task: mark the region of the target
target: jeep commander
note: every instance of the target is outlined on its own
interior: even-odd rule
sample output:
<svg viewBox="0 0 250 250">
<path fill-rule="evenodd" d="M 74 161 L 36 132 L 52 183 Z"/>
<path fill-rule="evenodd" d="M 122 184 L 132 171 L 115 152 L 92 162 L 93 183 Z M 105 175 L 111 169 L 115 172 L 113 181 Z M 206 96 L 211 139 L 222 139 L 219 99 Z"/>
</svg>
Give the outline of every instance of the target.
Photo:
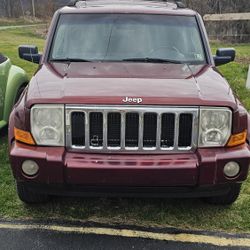
<svg viewBox="0 0 250 250">
<path fill-rule="evenodd" d="M 10 116 L 9 135 L 10 159 L 20 199 L 25 202 L 30 203 L 46 201 L 50 195 L 100 195 L 180 197 L 204 197 L 208 202 L 218 204 L 232 204 L 240 193 L 241 183 L 247 178 L 250 156 L 248 141 L 248 113 L 233 93 L 228 83 L 215 67 L 230 62 L 235 58 L 235 49 L 218 49 L 216 55 L 212 56 L 208 40 L 202 19 L 198 13 L 184 7 L 180 2 L 127 0 L 123 1 L 90 1 L 74 1 L 56 12 L 52 21 L 43 55 L 39 54 L 36 46 L 19 46 L 19 54 L 21 58 L 40 64 L 38 69 Z"/>
</svg>

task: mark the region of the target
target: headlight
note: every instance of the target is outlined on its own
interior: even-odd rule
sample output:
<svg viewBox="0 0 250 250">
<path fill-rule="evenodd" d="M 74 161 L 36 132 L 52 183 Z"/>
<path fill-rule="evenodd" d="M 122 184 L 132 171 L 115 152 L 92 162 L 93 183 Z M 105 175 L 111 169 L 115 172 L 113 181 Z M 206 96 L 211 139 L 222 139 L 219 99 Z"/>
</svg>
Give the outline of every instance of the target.
<svg viewBox="0 0 250 250">
<path fill-rule="evenodd" d="M 216 147 L 225 146 L 231 134 L 232 118 L 232 113 L 229 109 L 225 108 L 201 108 L 200 113 L 199 137 L 199 147 Z"/>
<path fill-rule="evenodd" d="M 34 138 L 37 144 L 37 145 L 52 146 L 64 146 L 64 105 L 44 105 L 36 105 L 32 107 L 31 112 L 31 131 Z"/>
</svg>

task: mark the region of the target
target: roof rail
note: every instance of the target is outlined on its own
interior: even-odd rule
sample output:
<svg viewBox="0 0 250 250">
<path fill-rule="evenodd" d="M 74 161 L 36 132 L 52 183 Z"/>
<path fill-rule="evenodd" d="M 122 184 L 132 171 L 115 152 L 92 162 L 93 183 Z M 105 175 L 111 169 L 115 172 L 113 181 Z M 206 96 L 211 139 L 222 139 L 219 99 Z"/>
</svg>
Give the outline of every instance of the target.
<svg viewBox="0 0 250 250">
<path fill-rule="evenodd" d="M 72 0 L 66 5 L 69 7 L 75 7 L 75 6 L 78 1 L 79 0 Z"/>
<path fill-rule="evenodd" d="M 181 1 L 183 0 L 162 0 L 162 1 L 167 3 L 168 2 L 172 2 L 179 8 L 186 8 L 186 5 Z M 87 0 L 70 0 L 70 2 L 66 5 L 69 7 L 76 7 L 77 3 L 80 2 L 84 2 L 86 7 Z"/>
<path fill-rule="evenodd" d="M 69 7 L 76 7 L 76 6 L 78 2 L 84 2 L 86 4 L 87 1 L 85 0 L 70 0 L 70 2 L 66 5 Z"/>
<path fill-rule="evenodd" d="M 184 1 L 180 0 L 176 0 L 170 1 L 172 0 L 168 1 L 170 0 L 162 0 L 165 2 L 174 2 L 172 3 L 177 4 L 175 5 L 179 8 L 186 8 L 186 4 L 182 2 Z"/>
<path fill-rule="evenodd" d="M 180 8 L 187 8 L 186 4 L 181 1 L 176 1 L 177 7 Z"/>
</svg>

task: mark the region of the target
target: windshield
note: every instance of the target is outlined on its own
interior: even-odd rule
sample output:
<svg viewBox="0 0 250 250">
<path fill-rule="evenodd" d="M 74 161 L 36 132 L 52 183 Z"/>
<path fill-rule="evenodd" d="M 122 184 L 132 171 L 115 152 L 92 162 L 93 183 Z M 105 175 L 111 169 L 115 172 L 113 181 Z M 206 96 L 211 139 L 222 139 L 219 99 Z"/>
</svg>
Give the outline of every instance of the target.
<svg viewBox="0 0 250 250">
<path fill-rule="evenodd" d="M 168 63 L 178 63 L 201 64 L 205 63 L 205 59 L 203 47 L 196 19 L 194 16 L 153 15 L 137 14 L 64 14 L 60 16 L 50 55 L 50 60 L 59 61 L 129 61 L 134 62 L 139 61 L 143 62 Z"/>
</svg>

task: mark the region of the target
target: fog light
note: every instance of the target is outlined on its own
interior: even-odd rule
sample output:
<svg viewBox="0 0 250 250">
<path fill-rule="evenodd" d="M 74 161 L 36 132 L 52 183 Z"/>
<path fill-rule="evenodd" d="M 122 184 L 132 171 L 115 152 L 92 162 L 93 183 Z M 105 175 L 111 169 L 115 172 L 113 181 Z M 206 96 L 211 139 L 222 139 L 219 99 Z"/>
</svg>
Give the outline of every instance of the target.
<svg viewBox="0 0 250 250">
<path fill-rule="evenodd" d="M 240 167 L 238 163 L 234 162 L 228 162 L 224 167 L 224 174 L 228 177 L 232 178 L 237 176 L 238 175 L 240 171 Z"/>
<path fill-rule="evenodd" d="M 37 174 L 39 169 L 39 167 L 37 163 L 31 160 L 27 160 L 23 162 L 22 166 L 22 170 L 24 173 L 25 174 L 29 176 L 33 176 Z"/>
</svg>

